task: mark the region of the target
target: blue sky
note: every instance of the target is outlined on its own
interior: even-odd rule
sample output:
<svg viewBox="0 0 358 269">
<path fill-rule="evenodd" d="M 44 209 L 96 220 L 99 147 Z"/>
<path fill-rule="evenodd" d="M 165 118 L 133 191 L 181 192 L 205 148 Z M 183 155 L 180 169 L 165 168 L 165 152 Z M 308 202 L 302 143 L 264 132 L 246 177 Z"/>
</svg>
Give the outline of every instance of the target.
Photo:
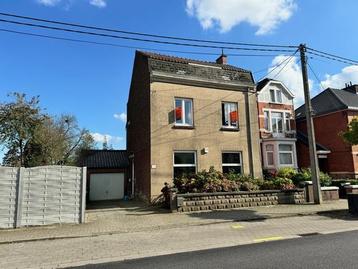
<svg viewBox="0 0 358 269">
<path fill-rule="evenodd" d="M 0 11 L 41 18 L 155 34 L 224 41 L 298 45 L 305 42 L 311 47 L 358 60 L 358 38 L 356 24 L 356 13 L 358 2 L 354 0 L 341 1 L 337 0 L 320 1 L 304 0 L 300 1 L 288 0 L 178 0 L 174 1 L 158 0 L 152 1 L 79 0 L 0 0 Z M 0 102 L 7 100 L 6 94 L 13 91 L 23 92 L 30 96 L 40 95 L 41 105 L 51 114 L 71 113 L 78 118 L 80 125 L 94 133 L 99 144 L 104 135 L 108 135 L 111 144 L 116 148 L 125 148 L 125 125 L 126 105 L 133 64 L 134 49 L 86 44 L 24 36 L 0 31 Z M 356 67 L 319 59 L 311 59 L 310 63 L 324 88 L 330 86 L 341 87 L 346 82 L 358 83 L 358 71 Z M 11 25 L 0 22 L 0 29 L 10 29 L 19 31 L 104 42 L 150 49 L 162 49 L 186 51 L 198 51 L 197 49 L 140 43 L 136 42 L 84 36 Z M 254 71 L 266 70 L 255 74 L 256 80 L 265 75 L 272 65 L 282 60 L 285 56 L 277 54 L 269 57 L 229 57 L 229 63 Z M 297 96 L 297 104 L 301 103 L 303 98 L 299 64 L 295 57 L 278 76 Z M 180 56 L 213 61 L 217 56 L 178 54 Z M 313 95 L 320 91 L 319 82 L 310 74 Z M 205 50 L 219 55 L 220 50 Z"/>
</svg>

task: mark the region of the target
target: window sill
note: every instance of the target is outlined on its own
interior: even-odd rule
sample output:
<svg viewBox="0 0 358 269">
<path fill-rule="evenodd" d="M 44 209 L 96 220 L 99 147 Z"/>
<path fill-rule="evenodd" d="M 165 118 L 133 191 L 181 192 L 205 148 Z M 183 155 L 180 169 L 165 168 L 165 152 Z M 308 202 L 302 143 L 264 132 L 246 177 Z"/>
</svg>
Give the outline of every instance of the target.
<svg viewBox="0 0 358 269">
<path fill-rule="evenodd" d="M 172 128 L 175 129 L 186 129 L 191 130 L 196 128 L 193 126 L 179 125 L 173 125 Z"/>
<path fill-rule="evenodd" d="M 239 132 L 241 130 L 238 128 L 233 128 L 225 127 L 221 127 L 220 130 L 221 131 L 235 132 Z"/>
</svg>

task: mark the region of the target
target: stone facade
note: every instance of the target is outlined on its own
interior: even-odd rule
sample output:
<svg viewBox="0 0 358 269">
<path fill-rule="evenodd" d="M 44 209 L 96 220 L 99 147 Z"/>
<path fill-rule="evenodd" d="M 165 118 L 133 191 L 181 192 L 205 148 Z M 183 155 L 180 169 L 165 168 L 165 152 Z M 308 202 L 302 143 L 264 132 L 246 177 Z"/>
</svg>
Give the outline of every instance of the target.
<svg viewBox="0 0 358 269">
<path fill-rule="evenodd" d="M 203 193 L 179 194 L 172 196 L 173 199 L 171 207 L 172 211 L 186 212 L 225 209 L 246 207 L 265 206 L 281 204 L 301 204 L 305 203 L 305 194 L 303 189 L 297 189 L 284 191 L 277 190 L 237 192 L 217 193 Z"/>
</svg>

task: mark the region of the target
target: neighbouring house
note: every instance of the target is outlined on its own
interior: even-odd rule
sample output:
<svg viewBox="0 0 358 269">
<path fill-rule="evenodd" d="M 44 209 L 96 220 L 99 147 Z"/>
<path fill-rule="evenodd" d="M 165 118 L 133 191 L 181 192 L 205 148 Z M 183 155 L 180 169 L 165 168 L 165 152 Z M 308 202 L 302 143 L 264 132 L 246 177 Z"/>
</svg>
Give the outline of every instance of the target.
<svg viewBox="0 0 358 269">
<path fill-rule="evenodd" d="M 87 167 L 87 189 L 86 191 L 87 195 L 86 200 L 90 202 L 98 201 L 123 199 L 128 192 L 127 189 L 127 171 L 129 164 L 129 162 L 126 150 L 87 150 L 83 152 L 80 164 L 82 166 Z"/>
<path fill-rule="evenodd" d="M 275 80 L 266 78 L 257 83 L 258 102 L 257 103 L 258 111 L 259 127 L 261 143 L 262 160 L 263 168 L 272 171 L 276 171 L 283 167 L 290 167 L 297 168 L 296 141 L 296 130 L 294 118 L 294 95 L 282 82 Z"/>
<path fill-rule="evenodd" d="M 154 201 L 160 194 L 165 182 L 171 183 L 174 177 L 184 173 L 190 173 L 213 167 L 224 172 L 232 171 L 257 176 L 262 176 L 257 117 L 255 84 L 251 72 L 228 64 L 226 55 L 222 55 L 214 62 L 208 62 L 137 51 L 135 57 L 132 77 L 127 107 L 127 149 L 130 161 L 130 170 L 129 175 L 132 192 L 135 196 Z"/>
<path fill-rule="evenodd" d="M 316 146 L 319 164 L 321 171 L 327 172 L 332 176 L 338 178 L 349 177 L 356 178 L 358 175 L 358 146 L 352 146 L 344 142 L 339 133 L 347 130 L 347 126 L 353 117 L 358 116 L 358 85 L 351 84 L 342 89 L 338 89 L 328 88 L 312 98 L 313 117 L 315 132 Z M 309 154 L 307 143 L 307 131 L 305 113 L 305 106 L 303 105 L 296 110 L 296 122 L 299 133 L 297 145 L 298 151 L 299 167 L 309 167 Z"/>
</svg>

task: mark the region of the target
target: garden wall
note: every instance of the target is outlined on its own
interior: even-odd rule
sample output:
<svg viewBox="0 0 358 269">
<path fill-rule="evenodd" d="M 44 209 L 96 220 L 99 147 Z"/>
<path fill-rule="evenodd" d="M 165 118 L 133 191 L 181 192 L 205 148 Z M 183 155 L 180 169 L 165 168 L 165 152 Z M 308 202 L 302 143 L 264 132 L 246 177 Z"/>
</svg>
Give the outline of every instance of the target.
<svg viewBox="0 0 358 269">
<path fill-rule="evenodd" d="M 201 193 L 179 194 L 172 194 L 171 205 L 171 210 L 174 211 L 184 212 L 208 210 L 227 209 L 245 207 L 264 206 L 282 204 L 301 204 L 305 203 L 305 195 L 303 189 L 296 189 L 294 190 L 289 190 L 283 191 L 277 190 L 255 191 L 226 192 L 214 193 Z"/>
</svg>

